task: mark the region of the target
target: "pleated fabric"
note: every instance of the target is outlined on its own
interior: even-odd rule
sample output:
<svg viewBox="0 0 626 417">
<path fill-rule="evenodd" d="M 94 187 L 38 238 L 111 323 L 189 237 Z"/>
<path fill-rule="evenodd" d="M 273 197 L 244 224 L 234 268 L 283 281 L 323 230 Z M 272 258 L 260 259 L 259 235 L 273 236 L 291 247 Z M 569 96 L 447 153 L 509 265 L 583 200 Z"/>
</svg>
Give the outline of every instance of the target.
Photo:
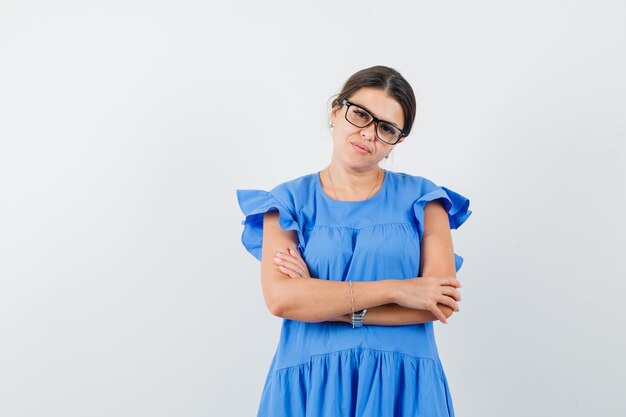
<svg viewBox="0 0 626 417">
<path fill-rule="evenodd" d="M 400 326 L 367 326 L 353 329 L 351 324 L 336 322 L 305 322 L 283 319 L 280 337 L 261 395 L 257 416 L 355 417 L 454 416 L 453 403 L 445 373 L 438 354 L 432 322 Z M 263 235 L 263 213 L 272 210 L 279 211 L 279 224 L 285 230 L 294 230 L 298 238 L 298 248 L 308 266 L 312 278 L 342 281 L 372 281 L 386 279 L 405 279 L 419 276 L 421 242 L 424 231 L 424 208 L 429 201 L 441 200 L 447 212 L 451 228 L 455 229 L 462 225 L 472 213 L 466 197 L 423 177 L 385 170 L 381 189 L 369 199 L 361 201 L 336 201 L 323 191 L 318 173 L 312 173 L 283 183 L 270 190 L 237 190 L 238 202 L 245 217 L 243 221 L 242 244 L 253 256 L 260 261 Z M 454 253 L 457 272 L 463 263 L 463 257 Z"/>
</svg>

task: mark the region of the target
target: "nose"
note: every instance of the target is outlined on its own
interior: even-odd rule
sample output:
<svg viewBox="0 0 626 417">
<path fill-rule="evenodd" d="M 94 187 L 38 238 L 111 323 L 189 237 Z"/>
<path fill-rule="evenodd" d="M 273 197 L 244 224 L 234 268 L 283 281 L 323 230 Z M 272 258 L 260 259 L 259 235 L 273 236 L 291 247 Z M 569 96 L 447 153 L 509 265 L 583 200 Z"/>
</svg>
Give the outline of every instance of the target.
<svg viewBox="0 0 626 417">
<path fill-rule="evenodd" d="M 361 130 L 361 136 L 366 140 L 370 141 L 375 139 L 376 135 L 376 124 L 372 122 Z"/>
</svg>

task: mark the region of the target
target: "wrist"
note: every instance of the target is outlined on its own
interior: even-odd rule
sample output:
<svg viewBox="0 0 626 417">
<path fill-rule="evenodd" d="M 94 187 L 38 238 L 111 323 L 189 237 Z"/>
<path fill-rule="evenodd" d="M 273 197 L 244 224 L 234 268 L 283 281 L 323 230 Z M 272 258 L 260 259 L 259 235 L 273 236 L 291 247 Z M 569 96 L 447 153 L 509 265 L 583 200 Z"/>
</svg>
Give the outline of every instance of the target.
<svg viewBox="0 0 626 417">
<path fill-rule="evenodd" d="M 387 287 L 385 291 L 387 302 L 383 304 L 389 304 L 394 303 L 398 304 L 399 295 L 401 291 L 400 287 L 402 280 L 392 279 L 390 280 L 385 280 L 384 282 L 388 283 Z"/>
<path fill-rule="evenodd" d="M 345 314 L 342 316 L 337 317 L 337 321 L 339 321 L 343 323 L 352 323 L 352 317 L 350 317 L 350 314 Z"/>
<path fill-rule="evenodd" d="M 328 321 L 337 322 L 351 323 L 351 319 L 350 314 L 343 314 L 345 315 L 338 316 Z"/>
</svg>

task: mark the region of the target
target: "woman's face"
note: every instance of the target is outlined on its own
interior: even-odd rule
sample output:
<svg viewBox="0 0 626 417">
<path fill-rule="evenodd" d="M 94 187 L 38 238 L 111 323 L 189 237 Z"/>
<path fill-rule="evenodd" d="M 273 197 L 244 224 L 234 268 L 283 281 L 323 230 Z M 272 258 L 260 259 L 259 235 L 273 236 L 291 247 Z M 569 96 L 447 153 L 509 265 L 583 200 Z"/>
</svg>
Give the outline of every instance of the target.
<svg viewBox="0 0 626 417">
<path fill-rule="evenodd" d="M 334 145 L 333 158 L 347 167 L 359 171 L 366 171 L 375 167 L 391 150 L 396 145 L 390 145 L 378 139 L 375 131 L 376 127 L 374 122 L 364 128 L 360 128 L 347 121 L 345 117 L 347 106 L 338 105 L 331 111 L 331 118 L 334 126 L 332 133 Z M 360 89 L 348 99 L 349 102 L 368 110 L 375 118 L 392 123 L 401 128 L 404 128 L 404 114 L 401 106 L 396 100 L 390 97 L 382 90 L 375 88 L 365 87 Z"/>
</svg>

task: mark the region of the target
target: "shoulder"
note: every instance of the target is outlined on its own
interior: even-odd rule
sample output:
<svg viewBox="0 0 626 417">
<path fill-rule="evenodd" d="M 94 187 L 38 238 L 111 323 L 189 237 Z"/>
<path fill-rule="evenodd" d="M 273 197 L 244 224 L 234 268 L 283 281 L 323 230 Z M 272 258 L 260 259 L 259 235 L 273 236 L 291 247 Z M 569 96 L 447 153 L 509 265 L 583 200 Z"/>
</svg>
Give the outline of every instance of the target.
<svg viewBox="0 0 626 417">
<path fill-rule="evenodd" d="M 414 198 L 418 198 L 440 188 L 434 181 L 423 176 L 411 174 L 403 172 L 387 171 L 388 175 L 390 176 L 389 180 L 393 185 L 394 189 L 406 195 Z"/>
<path fill-rule="evenodd" d="M 315 182 L 317 179 L 317 173 L 312 173 L 291 179 L 277 185 L 269 191 L 271 194 L 284 205 L 291 208 L 297 207 L 309 199 L 309 196 L 314 192 Z"/>
<path fill-rule="evenodd" d="M 421 176 L 408 174 L 400 172 L 391 172 L 390 178 L 395 190 L 397 190 L 396 195 L 404 196 L 405 201 L 411 200 L 416 217 L 420 226 L 420 236 L 423 231 L 421 229 L 424 219 L 424 208 L 432 201 L 439 200 L 445 210 L 448 214 L 451 228 L 455 229 L 462 225 L 473 212 L 469 208 L 470 202 L 469 198 L 445 186 L 440 185 L 431 179 Z M 439 210 L 434 204 L 432 210 Z"/>
</svg>

